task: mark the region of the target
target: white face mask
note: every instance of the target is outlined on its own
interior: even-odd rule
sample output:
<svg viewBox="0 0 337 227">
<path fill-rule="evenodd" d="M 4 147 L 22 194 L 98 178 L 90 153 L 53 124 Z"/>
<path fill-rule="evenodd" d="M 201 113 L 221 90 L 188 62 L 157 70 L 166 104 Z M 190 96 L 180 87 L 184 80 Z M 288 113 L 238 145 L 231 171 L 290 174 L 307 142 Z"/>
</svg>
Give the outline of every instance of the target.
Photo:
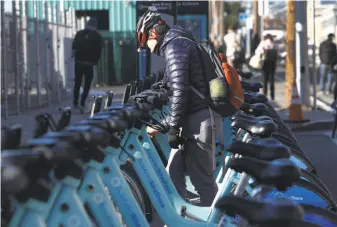
<svg viewBox="0 0 337 227">
<path fill-rule="evenodd" d="M 152 39 L 147 41 L 147 45 L 151 51 L 151 52 L 155 52 L 154 51 L 158 42 L 157 41 L 157 40 Z"/>
</svg>

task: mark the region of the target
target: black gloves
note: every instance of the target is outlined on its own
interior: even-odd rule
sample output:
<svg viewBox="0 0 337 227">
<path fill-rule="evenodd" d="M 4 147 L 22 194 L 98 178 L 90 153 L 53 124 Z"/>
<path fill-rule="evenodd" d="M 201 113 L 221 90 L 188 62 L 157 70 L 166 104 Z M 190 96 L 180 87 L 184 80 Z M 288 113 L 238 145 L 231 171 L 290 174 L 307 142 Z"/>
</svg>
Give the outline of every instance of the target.
<svg viewBox="0 0 337 227">
<path fill-rule="evenodd" d="M 183 140 L 179 135 L 179 130 L 177 129 L 171 128 L 169 132 L 168 133 L 168 142 L 171 148 L 176 149 L 178 149 L 180 144 L 184 143 L 183 142 Z"/>
</svg>

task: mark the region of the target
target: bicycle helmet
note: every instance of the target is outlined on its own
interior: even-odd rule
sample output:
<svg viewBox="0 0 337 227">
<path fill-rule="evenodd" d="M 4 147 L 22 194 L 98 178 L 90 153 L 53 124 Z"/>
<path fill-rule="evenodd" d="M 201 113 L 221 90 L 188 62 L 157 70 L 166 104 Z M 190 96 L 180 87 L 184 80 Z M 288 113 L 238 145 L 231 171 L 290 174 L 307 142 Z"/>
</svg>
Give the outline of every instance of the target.
<svg viewBox="0 0 337 227">
<path fill-rule="evenodd" d="M 157 27 L 163 27 L 159 25 L 164 25 L 166 26 L 165 22 L 160 15 L 155 7 L 152 6 L 148 8 L 148 9 L 143 15 L 140 19 L 137 24 L 137 38 L 139 45 L 139 46 L 138 50 L 147 48 L 147 41 L 150 39 L 154 39 L 159 40 L 163 34 L 159 34 L 157 30 L 159 29 L 153 29 Z M 162 30 L 164 29 L 160 29 L 158 30 Z"/>
</svg>

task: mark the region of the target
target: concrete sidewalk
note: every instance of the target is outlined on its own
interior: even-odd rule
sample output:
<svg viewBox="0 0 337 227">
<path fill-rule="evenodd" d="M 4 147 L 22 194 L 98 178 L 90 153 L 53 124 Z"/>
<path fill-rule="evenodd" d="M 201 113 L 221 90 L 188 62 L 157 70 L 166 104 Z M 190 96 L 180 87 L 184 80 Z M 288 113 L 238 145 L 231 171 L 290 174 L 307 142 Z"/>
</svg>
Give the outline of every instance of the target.
<svg viewBox="0 0 337 227">
<path fill-rule="evenodd" d="M 13 124 L 18 124 L 22 125 L 22 143 L 26 143 L 28 139 L 32 138 L 32 134 L 34 130 L 36 125 L 35 118 L 36 115 L 44 113 L 48 113 L 52 116 L 55 121 L 57 121 L 60 115 L 60 109 L 66 107 L 72 107 L 72 101 L 71 99 L 55 105 L 43 108 L 39 108 L 27 111 L 23 114 L 19 115 L 10 116 L 6 119 L 1 118 L 1 126 L 9 126 Z M 112 86 L 108 87 L 95 88 L 90 91 L 87 102 L 87 108 L 90 104 L 91 98 L 94 95 L 104 95 L 106 91 L 114 91 L 114 95 L 113 102 L 115 104 L 120 104 L 123 96 L 124 90 L 124 86 Z M 77 110 L 72 110 L 71 122 L 74 122 L 88 118 L 89 113 L 82 114 Z"/>
</svg>

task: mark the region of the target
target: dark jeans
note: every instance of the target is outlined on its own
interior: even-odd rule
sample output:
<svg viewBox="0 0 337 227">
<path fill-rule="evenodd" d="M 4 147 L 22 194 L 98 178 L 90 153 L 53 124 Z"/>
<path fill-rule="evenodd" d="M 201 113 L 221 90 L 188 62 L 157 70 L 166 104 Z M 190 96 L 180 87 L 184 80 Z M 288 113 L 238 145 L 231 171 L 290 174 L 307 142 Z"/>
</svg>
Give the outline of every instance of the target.
<svg viewBox="0 0 337 227">
<path fill-rule="evenodd" d="M 320 87 L 321 91 L 325 92 L 327 86 L 327 91 L 330 92 L 332 91 L 333 73 L 331 71 L 330 66 L 325 64 L 321 64 L 320 67 L 320 80 L 319 78 Z"/>
<path fill-rule="evenodd" d="M 269 82 L 270 90 L 270 95 L 273 101 L 275 97 L 274 85 L 275 83 L 275 75 L 276 63 L 272 61 L 264 61 L 263 68 L 262 67 L 263 75 L 263 87 L 264 95 L 267 95 L 268 93 L 268 84 Z"/>
<path fill-rule="evenodd" d="M 89 92 L 93 78 L 93 66 L 89 65 L 85 65 L 77 63 L 75 63 L 75 78 L 74 93 L 74 97 L 73 104 L 76 105 L 78 104 L 79 94 L 83 76 L 84 76 L 84 85 L 83 92 L 81 98 L 81 105 L 84 106 L 85 102 Z"/>
</svg>

